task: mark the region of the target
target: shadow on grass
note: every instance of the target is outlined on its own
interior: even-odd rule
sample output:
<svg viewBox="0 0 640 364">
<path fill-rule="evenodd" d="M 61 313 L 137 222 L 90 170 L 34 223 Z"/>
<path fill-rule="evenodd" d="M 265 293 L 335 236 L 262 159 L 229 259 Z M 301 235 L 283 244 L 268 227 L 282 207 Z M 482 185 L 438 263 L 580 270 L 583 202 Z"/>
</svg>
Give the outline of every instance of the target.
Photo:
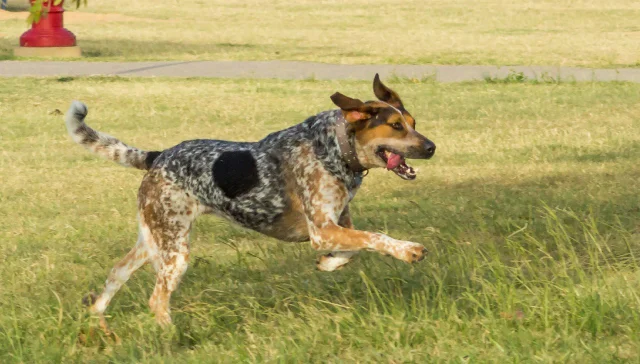
<svg viewBox="0 0 640 364">
<path fill-rule="evenodd" d="M 17 41 L 13 42 L 8 41 L 10 40 L 0 38 L 0 61 L 9 60 L 14 60 L 15 58 L 13 54 L 13 50 L 16 46 L 17 48 L 18 42 Z"/>
<path fill-rule="evenodd" d="M 201 59 L 226 60 L 284 60 L 307 59 L 309 54 L 321 54 L 325 57 L 334 56 L 339 56 L 346 59 L 367 56 L 366 52 L 349 51 L 337 46 L 320 46 L 313 43 L 301 44 L 292 47 L 287 43 L 280 44 L 234 43 L 225 42 L 215 43 L 178 42 L 156 40 L 150 41 L 135 41 L 127 39 L 85 39 L 80 39 L 78 44 L 82 49 L 84 58 L 99 60 L 101 58 L 121 58 L 125 60 L 143 59 L 148 60 L 181 60 L 193 58 Z"/>
<path fill-rule="evenodd" d="M 398 315 L 406 320 L 446 318 L 453 314 L 459 317 L 495 316 L 507 307 L 517 306 L 533 317 L 539 314 L 532 308 L 530 313 L 520 300 L 529 300 L 534 307 L 543 294 L 557 295 L 557 304 L 564 304 L 566 290 L 604 277 L 602 271 L 614 272 L 623 267 L 635 269 L 640 251 L 629 243 L 638 232 L 639 198 L 637 192 L 640 171 L 629 169 L 622 172 L 603 173 L 584 176 L 570 174 L 549 176 L 509 184 L 486 180 L 453 185 L 445 189 L 440 186 L 437 195 L 418 189 L 407 192 L 394 191 L 390 196 L 402 199 L 400 203 L 384 203 L 365 209 L 359 227 L 364 230 L 376 231 L 387 225 L 389 234 L 396 237 L 411 236 L 426 245 L 431 253 L 425 261 L 412 266 L 372 253 L 363 253 L 341 271 L 330 273 L 316 271 L 313 264 L 316 253 L 306 245 L 256 241 L 246 249 L 238 248 L 236 260 L 219 263 L 214 256 L 192 257 L 192 265 L 175 296 L 173 305 L 175 322 L 179 332 L 178 347 L 194 347 L 205 342 L 224 341 L 227 334 L 237 332 L 250 322 L 267 322 L 275 316 L 303 320 L 309 317 L 309 306 L 329 317 L 344 312 L 357 316 Z M 123 306 L 143 297 L 133 310 L 143 309 L 153 285 L 153 274 L 148 269 L 139 276 L 127 297 L 118 300 L 112 312 L 127 311 Z M 567 320 L 582 320 L 578 309 Z M 217 239 L 233 241 L 233 236 L 222 236 Z M 203 226 L 200 233 L 210 228 Z"/>
<path fill-rule="evenodd" d="M 366 55 L 365 53 L 351 52 L 335 47 L 322 47 L 311 45 L 299 45 L 293 48 L 286 44 L 279 45 L 275 44 L 231 43 L 226 42 L 212 43 L 178 42 L 156 40 L 152 41 L 138 41 L 126 39 L 92 39 L 82 38 L 77 41 L 82 50 L 83 59 L 97 61 L 102 59 L 109 60 L 133 61 L 140 60 L 158 61 L 177 60 L 201 60 L 205 59 L 222 60 L 272 60 L 276 59 L 287 60 L 303 58 L 311 54 L 321 52 L 324 56 L 337 55 L 344 57 L 358 57 Z M 0 59 L 16 59 L 13 55 L 13 48 L 17 45 L 17 41 L 13 42 L 6 40 L 0 39 Z"/>
<path fill-rule="evenodd" d="M 254 44 L 242 44 L 220 43 L 202 44 L 182 42 L 160 41 L 136 41 L 125 39 L 82 39 L 79 44 L 83 51 L 83 56 L 87 58 L 120 57 L 135 58 L 135 57 L 148 58 L 161 58 L 168 55 L 183 54 L 189 55 L 206 54 L 218 54 L 227 52 L 252 51 L 259 49 L 267 52 L 266 46 Z"/>
<path fill-rule="evenodd" d="M 255 52 L 275 55 L 279 54 L 276 46 L 252 44 L 218 43 L 205 44 L 181 42 L 159 41 L 136 41 L 125 39 L 88 39 L 84 38 L 77 41 L 82 50 L 83 58 L 90 60 L 98 60 L 102 58 L 114 58 L 133 59 L 137 58 L 150 59 L 173 59 L 176 55 L 183 56 L 208 54 L 215 55 L 222 55 L 229 53 Z M 0 38 L 0 60 L 16 59 L 13 55 L 13 48 L 17 46 L 19 42 Z"/>
</svg>

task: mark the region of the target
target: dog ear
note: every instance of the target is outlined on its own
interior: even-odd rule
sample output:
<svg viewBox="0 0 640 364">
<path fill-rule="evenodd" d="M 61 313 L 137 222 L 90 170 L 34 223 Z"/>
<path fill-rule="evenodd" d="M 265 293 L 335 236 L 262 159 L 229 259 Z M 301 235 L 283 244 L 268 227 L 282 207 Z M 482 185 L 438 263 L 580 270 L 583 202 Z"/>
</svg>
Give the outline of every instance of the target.
<svg viewBox="0 0 640 364">
<path fill-rule="evenodd" d="M 394 91 L 389 88 L 382 83 L 378 74 L 376 74 L 374 78 L 373 85 L 373 90 L 375 95 L 379 100 L 390 104 L 398 107 L 402 106 L 402 102 L 398 94 Z"/>
<path fill-rule="evenodd" d="M 344 111 L 349 111 L 360 110 L 364 108 L 365 104 L 361 100 L 348 97 L 338 92 L 336 92 L 330 97 L 334 104 Z"/>
<path fill-rule="evenodd" d="M 334 104 L 341 109 L 345 118 L 349 122 L 355 122 L 370 119 L 373 113 L 375 113 L 377 109 L 372 105 L 367 104 L 358 99 L 348 97 L 338 92 L 336 92 L 330 97 Z"/>
</svg>

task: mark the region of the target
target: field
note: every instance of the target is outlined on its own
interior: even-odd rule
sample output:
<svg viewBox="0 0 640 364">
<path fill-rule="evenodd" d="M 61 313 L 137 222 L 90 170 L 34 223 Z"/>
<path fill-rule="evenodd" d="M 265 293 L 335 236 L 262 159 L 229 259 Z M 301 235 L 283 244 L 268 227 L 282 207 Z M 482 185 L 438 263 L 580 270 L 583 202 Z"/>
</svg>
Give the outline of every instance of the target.
<svg viewBox="0 0 640 364">
<path fill-rule="evenodd" d="M 399 92 L 418 121 L 418 128 L 439 145 L 434 160 L 412 163 L 420 169 L 417 181 L 406 182 L 385 171 L 371 171 L 352 207 L 356 227 L 426 244 L 431 254 L 421 263 L 411 266 L 374 253 L 364 253 L 340 272 L 326 273 L 315 271 L 315 253 L 308 244 L 280 243 L 208 216 L 198 220 L 192 242 L 192 264 L 172 302 L 175 328 L 164 331 L 157 327 L 146 303 L 154 285 L 151 267 L 140 269 L 111 303 L 109 323 L 122 340 L 121 346 L 89 331 L 97 323 L 86 315 L 80 300 L 90 289 L 100 289 L 110 267 L 133 246 L 136 234 L 135 195 L 142 173 L 97 158 L 69 141 L 58 109 L 64 112 L 74 97 L 90 105 L 88 123 L 131 144 L 148 149 L 166 148 L 186 139 L 208 137 L 251 141 L 333 106 L 327 96 L 336 91 L 365 99 L 373 95 L 369 82 L 279 81 L 189 79 L 63 78 L 58 79 L 4 79 L 0 85 L 0 240 L 0 362 L 356 362 L 637 362 L 640 358 L 640 245 L 640 85 L 617 83 L 474 83 L 442 84 L 395 79 L 386 82 Z"/>
<path fill-rule="evenodd" d="M 346 1 L 324 0 L 270 1 L 220 0 L 187 2 L 114 0 L 106 2 L 89 1 L 89 5 L 77 11 L 71 9 L 65 16 L 66 26 L 76 34 L 87 60 L 271 60 L 275 59 L 341 63 L 536 65 L 602 67 L 636 67 L 640 65 L 640 3 L 636 0 L 482 0 L 408 0 L 366 0 Z M 0 17 L 0 58 L 12 58 L 12 48 L 18 45 L 18 38 L 26 29 L 25 14 L 1 12 Z"/>
</svg>

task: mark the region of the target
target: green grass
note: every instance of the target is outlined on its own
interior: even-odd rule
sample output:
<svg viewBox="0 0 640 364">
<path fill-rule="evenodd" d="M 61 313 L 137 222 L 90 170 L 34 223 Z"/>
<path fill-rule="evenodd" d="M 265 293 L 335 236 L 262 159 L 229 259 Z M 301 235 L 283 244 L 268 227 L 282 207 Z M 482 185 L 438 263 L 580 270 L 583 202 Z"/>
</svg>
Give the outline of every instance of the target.
<svg viewBox="0 0 640 364">
<path fill-rule="evenodd" d="M 418 122 L 418 128 L 439 145 L 434 160 L 412 163 L 419 168 L 418 180 L 409 183 L 383 171 L 371 171 L 351 208 L 357 227 L 423 243 L 431 252 L 422 263 L 410 266 L 374 253 L 364 253 L 341 271 L 325 274 L 314 269 L 315 253 L 308 244 L 281 243 L 209 216 L 198 219 L 192 243 L 192 264 L 172 302 L 175 328 L 165 331 L 157 327 L 146 303 L 155 283 L 150 266 L 138 271 L 113 301 L 108 311 L 110 324 L 123 340 L 119 347 L 99 336 L 79 341 L 97 323 L 81 308 L 80 298 L 91 289 L 100 289 L 111 267 L 135 242 L 136 189 L 143 174 L 92 156 L 67 138 L 61 116 L 49 113 L 57 108 L 64 112 L 74 97 L 89 104 L 89 124 L 136 146 L 149 149 L 165 148 L 190 137 L 254 140 L 332 106 L 328 96 L 337 91 L 367 100 L 372 94 L 369 82 L 69 78 L 61 79 L 5 79 L 0 85 L 0 262 L 0 362 L 48 363 L 53 362 L 488 362 L 637 362 L 640 358 L 640 275 L 638 268 L 640 253 L 640 85 L 617 83 L 480 83 L 442 84 L 396 80 L 389 84 L 398 91 Z"/>
<path fill-rule="evenodd" d="M 86 60 L 296 60 L 356 64 L 370 63 L 532 65 L 605 67 L 637 67 L 640 63 L 640 6 L 638 0 L 501 0 L 481 1 L 471 0 L 401 1 L 395 0 L 319 1 L 315 0 L 271 1 L 218 0 L 189 2 L 112 0 L 107 2 L 93 2 L 77 11 L 66 12 L 65 25 L 76 34 Z M 26 13 L 5 21 L 0 12 L 0 59 L 10 57 L 21 33 L 26 30 Z"/>
</svg>

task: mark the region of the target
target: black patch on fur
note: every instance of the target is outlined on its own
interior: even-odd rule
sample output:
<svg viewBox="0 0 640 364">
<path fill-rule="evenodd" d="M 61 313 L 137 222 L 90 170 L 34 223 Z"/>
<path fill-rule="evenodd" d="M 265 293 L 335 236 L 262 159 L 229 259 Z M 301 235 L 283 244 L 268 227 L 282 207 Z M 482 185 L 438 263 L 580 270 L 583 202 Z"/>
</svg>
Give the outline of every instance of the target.
<svg viewBox="0 0 640 364">
<path fill-rule="evenodd" d="M 145 160 L 145 165 L 147 169 L 150 169 L 154 162 L 156 158 L 158 158 L 162 152 L 158 151 L 150 151 L 152 152 L 148 152 L 146 157 Z"/>
<path fill-rule="evenodd" d="M 96 131 L 86 126 L 86 124 L 82 124 L 76 129 L 75 134 L 81 135 L 82 139 L 80 143 L 83 144 L 92 144 L 98 141 L 99 140 L 99 136 Z"/>
<path fill-rule="evenodd" d="M 74 117 L 78 120 L 79 120 L 83 121 L 87 114 L 85 108 L 85 111 L 80 111 L 76 110 L 74 113 Z"/>
<path fill-rule="evenodd" d="M 258 184 L 259 180 L 257 167 L 255 159 L 249 151 L 227 151 L 222 153 L 214 163 L 212 171 L 215 185 L 219 187 L 228 198 L 234 198 L 249 191 Z"/>
</svg>

